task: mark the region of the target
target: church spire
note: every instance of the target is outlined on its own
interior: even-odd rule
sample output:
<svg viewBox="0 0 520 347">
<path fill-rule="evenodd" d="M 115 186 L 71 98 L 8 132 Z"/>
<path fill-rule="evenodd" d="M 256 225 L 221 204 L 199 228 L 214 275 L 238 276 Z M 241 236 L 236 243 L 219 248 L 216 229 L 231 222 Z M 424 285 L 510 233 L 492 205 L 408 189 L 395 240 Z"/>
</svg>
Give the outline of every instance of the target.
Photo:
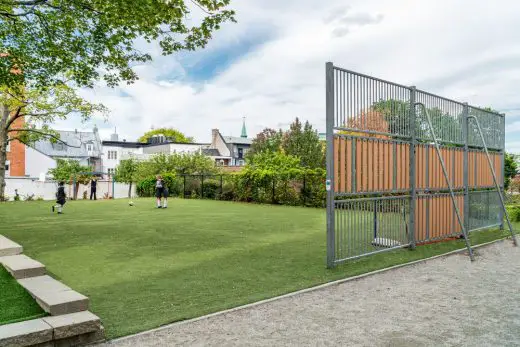
<svg viewBox="0 0 520 347">
<path fill-rule="evenodd" d="M 243 123 L 242 127 L 241 136 L 243 138 L 247 138 L 247 134 L 245 122 L 245 117 L 243 117 Z"/>
</svg>

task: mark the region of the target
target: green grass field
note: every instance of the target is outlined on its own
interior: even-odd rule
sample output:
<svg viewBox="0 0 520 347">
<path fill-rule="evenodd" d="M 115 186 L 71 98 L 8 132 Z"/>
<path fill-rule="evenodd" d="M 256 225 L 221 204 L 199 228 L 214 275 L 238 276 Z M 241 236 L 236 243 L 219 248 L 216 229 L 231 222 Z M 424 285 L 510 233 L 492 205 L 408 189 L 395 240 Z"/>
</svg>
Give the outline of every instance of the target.
<svg viewBox="0 0 520 347">
<path fill-rule="evenodd" d="M 419 247 L 415 251 L 401 250 L 360 259 L 330 270 L 326 269 L 325 211 L 320 209 L 247 204 L 201 200 L 171 200 L 169 210 L 156 210 L 152 199 L 139 199 L 132 208 L 126 200 L 106 201 L 80 201 L 66 203 L 64 216 L 50 213 L 51 202 L 25 202 L 0 204 L 0 233 L 23 245 L 26 254 L 45 264 L 53 276 L 90 298 L 92 311 L 101 317 L 109 339 L 275 296 L 300 289 L 465 247 L 462 241 L 454 241 Z M 503 232 L 487 231 L 472 234 L 473 244 L 489 241 L 504 236 Z"/>
<path fill-rule="evenodd" d="M 26 292 L 24 288 L 20 286 L 12 276 L 0 265 L 0 325 L 5 324 L 14 323 L 16 322 L 45 316 L 45 313 L 31 296 Z"/>
</svg>

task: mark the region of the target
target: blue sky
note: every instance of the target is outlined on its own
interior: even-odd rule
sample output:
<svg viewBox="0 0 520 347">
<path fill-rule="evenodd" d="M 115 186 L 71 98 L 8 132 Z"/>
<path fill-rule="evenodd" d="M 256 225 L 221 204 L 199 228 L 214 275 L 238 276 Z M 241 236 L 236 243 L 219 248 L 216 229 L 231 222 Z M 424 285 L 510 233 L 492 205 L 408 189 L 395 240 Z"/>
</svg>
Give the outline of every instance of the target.
<svg viewBox="0 0 520 347">
<path fill-rule="evenodd" d="M 312 0 L 250 0 L 231 2 L 237 13 L 238 24 L 226 24 L 205 50 L 163 57 L 156 46 L 144 46 L 155 58 L 153 63 L 135 68 L 141 79 L 137 83 L 114 90 L 102 87 L 84 93 L 87 97 L 104 103 L 112 112 L 107 122 L 97 119 L 81 125 L 72 119 L 59 125 L 69 128 L 98 126 L 106 139 L 116 125 L 121 137 L 132 140 L 151 127 L 170 126 L 177 128 L 200 141 L 209 141 L 212 128 L 218 128 L 226 135 L 240 135 L 242 117 L 246 116 L 249 134 L 254 135 L 266 127 L 285 127 L 297 116 L 312 123 L 321 132 L 324 128 L 325 107 L 324 98 L 324 66 L 326 61 L 332 61 L 339 66 L 426 90 L 475 105 L 490 106 L 506 113 L 507 132 L 506 137 L 508 150 L 520 153 L 520 68 L 520 3 L 510 0 L 468 2 L 464 0 L 444 0 L 425 2 L 409 0 L 329 0 L 323 3 Z M 193 21 L 202 14 L 194 12 Z"/>
</svg>

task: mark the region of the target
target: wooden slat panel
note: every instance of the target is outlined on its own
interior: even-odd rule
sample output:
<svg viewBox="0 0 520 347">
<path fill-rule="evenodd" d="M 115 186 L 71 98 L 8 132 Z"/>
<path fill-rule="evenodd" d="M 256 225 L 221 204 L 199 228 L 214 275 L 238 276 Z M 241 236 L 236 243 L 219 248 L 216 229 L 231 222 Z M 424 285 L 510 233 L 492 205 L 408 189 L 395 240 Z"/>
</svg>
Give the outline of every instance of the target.
<svg viewBox="0 0 520 347">
<path fill-rule="evenodd" d="M 333 142 L 334 156 L 334 188 L 335 192 L 339 192 L 339 169 L 340 171 L 339 164 L 338 151 L 340 139 L 337 137 L 335 137 Z"/>
<path fill-rule="evenodd" d="M 384 150 L 387 145 L 388 147 L 388 145 L 381 141 L 378 144 L 378 185 L 377 189 L 380 190 L 385 190 L 384 180 L 385 174 L 385 172 L 384 163 L 386 159 L 384 155 Z"/>
<path fill-rule="evenodd" d="M 361 180 L 362 174 L 362 155 L 363 145 L 362 140 L 357 139 L 359 140 L 356 140 L 356 192 L 361 192 L 362 190 L 362 184 Z"/>
<path fill-rule="evenodd" d="M 389 190 L 393 189 L 393 169 L 394 165 L 393 150 L 393 144 L 389 142 L 389 143 L 386 144 L 386 150 L 385 155 L 388 160 L 387 159 L 386 172 L 386 179 L 385 188 Z"/>
<path fill-rule="evenodd" d="M 373 191 L 374 169 L 373 163 L 374 155 L 374 145 L 372 141 L 367 141 L 367 149 L 366 153 L 367 161 L 367 191 Z"/>
<path fill-rule="evenodd" d="M 346 162 L 345 164 L 346 156 L 346 142 L 344 138 L 340 138 L 339 149 L 339 156 L 340 178 L 340 191 L 345 193 L 346 189 L 346 176 L 345 178 L 346 170 Z"/>
<path fill-rule="evenodd" d="M 346 169 L 345 167 L 346 173 L 346 191 L 348 192 L 352 192 L 352 140 L 348 138 L 346 145 Z"/>
<path fill-rule="evenodd" d="M 403 144 L 403 146 L 405 153 L 405 174 L 404 189 L 410 189 L 410 145 L 406 144 Z"/>
<path fill-rule="evenodd" d="M 366 140 L 362 140 L 363 145 L 362 164 L 362 178 L 361 176 L 362 182 L 362 191 L 367 191 L 368 187 L 368 174 L 367 176 L 368 163 L 367 158 L 368 160 L 367 152 L 368 148 L 368 144 Z"/>
</svg>

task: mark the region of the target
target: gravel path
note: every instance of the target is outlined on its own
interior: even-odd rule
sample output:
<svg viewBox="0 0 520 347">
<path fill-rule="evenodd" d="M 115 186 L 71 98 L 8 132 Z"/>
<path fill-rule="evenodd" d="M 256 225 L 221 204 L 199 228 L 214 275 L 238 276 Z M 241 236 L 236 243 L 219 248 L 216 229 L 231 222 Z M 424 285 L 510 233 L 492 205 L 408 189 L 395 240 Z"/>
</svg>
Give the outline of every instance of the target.
<svg viewBox="0 0 520 347">
<path fill-rule="evenodd" d="M 467 256 L 460 254 L 437 259 L 314 291 L 305 293 L 256 306 L 196 321 L 174 324 L 161 329 L 113 341 L 103 345 L 107 347 L 164 346 L 184 345 L 193 346 L 384 346 L 520 346 L 520 247 L 515 248 L 507 241 L 477 249 L 477 262 L 471 263 Z"/>
</svg>

